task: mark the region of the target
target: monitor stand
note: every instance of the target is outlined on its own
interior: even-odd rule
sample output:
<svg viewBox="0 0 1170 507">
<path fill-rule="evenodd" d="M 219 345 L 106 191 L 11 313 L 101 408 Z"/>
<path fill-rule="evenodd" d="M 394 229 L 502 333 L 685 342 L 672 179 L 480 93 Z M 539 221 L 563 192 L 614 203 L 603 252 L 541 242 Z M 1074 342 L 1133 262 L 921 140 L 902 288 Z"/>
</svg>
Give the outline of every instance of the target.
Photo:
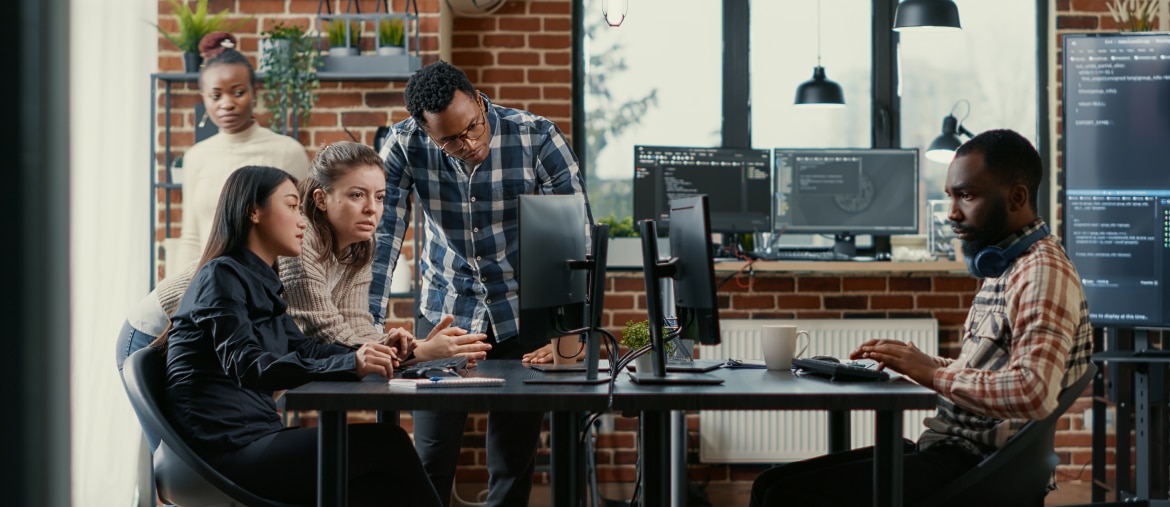
<svg viewBox="0 0 1170 507">
<path fill-rule="evenodd" d="M 559 365 L 555 364 L 529 365 L 532 369 L 540 371 L 539 375 L 523 380 L 527 384 L 552 384 L 593 385 L 606 383 L 611 380 L 611 376 L 600 373 L 600 340 L 590 331 L 586 340 L 586 353 L 585 360 L 581 365 L 573 364 L 565 364 Z M 562 373 L 560 372 L 576 372 L 581 373 Z M 606 361 L 607 369 L 610 362 Z"/>
<path fill-rule="evenodd" d="M 857 256 L 855 237 L 852 233 L 844 232 L 835 235 L 834 238 L 835 242 L 833 248 L 833 252 L 844 256 L 853 257 Z"/>
</svg>

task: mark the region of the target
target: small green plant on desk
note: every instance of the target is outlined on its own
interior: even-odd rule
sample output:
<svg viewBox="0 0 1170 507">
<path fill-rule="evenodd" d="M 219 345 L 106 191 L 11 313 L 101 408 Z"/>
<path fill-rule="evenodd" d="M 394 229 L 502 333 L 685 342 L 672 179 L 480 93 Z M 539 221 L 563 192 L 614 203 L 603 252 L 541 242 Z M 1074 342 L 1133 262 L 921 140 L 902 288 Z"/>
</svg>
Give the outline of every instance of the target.
<svg viewBox="0 0 1170 507">
<path fill-rule="evenodd" d="M 631 321 L 627 322 L 622 331 L 622 338 L 620 343 L 632 350 L 636 350 L 643 347 L 651 344 L 651 338 L 648 320 L 636 321 Z M 666 340 L 665 344 L 667 356 L 673 351 L 673 343 Z M 667 329 L 664 327 L 662 331 L 664 339 L 665 339 Z"/>
</svg>

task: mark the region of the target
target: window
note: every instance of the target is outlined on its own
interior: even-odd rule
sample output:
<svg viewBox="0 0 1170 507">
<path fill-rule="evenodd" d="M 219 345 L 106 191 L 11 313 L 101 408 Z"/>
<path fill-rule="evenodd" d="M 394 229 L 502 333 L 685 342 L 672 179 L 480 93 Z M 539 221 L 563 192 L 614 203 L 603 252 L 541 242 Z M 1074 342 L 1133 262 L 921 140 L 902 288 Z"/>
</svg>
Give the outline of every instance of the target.
<svg viewBox="0 0 1170 507">
<path fill-rule="evenodd" d="M 602 0 L 583 0 L 584 4 L 584 55 L 586 63 L 586 89 L 583 94 L 585 112 L 586 148 L 579 155 L 585 162 L 588 191 L 594 217 L 602 218 L 612 215 L 620 218 L 632 215 L 632 182 L 635 145 L 692 146 L 719 146 L 722 117 L 721 105 L 722 13 L 720 2 L 708 0 L 633 0 L 627 17 L 620 27 L 608 27 L 602 16 Z M 626 0 L 610 0 L 609 7 L 618 10 Z"/>
<path fill-rule="evenodd" d="M 586 165 L 587 182 L 595 216 L 630 216 L 633 145 L 748 147 L 724 136 L 746 132 L 752 148 L 842 148 L 899 147 L 925 149 L 940 132 L 943 119 L 960 98 L 970 102 L 970 112 L 963 125 L 973 132 L 1008 127 L 1033 140 L 1045 161 L 1046 102 L 1038 95 L 1045 62 L 1038 60 L 1038 42 L 1048 35 L 1037 19 L 1047 15 L 1044 1 L 956 0 L 964 29 L 956 33 L 896 33 L 889 30 L 898 0 L 821 0 L 819 24 L 817 2 L 780 2 L 769 0 L 628 0 L 631 9 L 622 27 L 607 27 L 602 16 L 602 0 L 580 0 L 584 11 L 585 90 L 578 90 L 585 109 L 586 136 L 576 146 Z M 829 79 L 843 86 L 846 108 L 794 108 L 796 87 L 810 79 L 817 62 L 818 25 L 821 62 Z M 940 199 L 947 166 L 922 158 L 920 162 L 922 207 L 928 199 Z M 725 33 L 723 15 L 729 23 L 748 27 L 747 42 L 733 29 Z M 892 115 L 889 123 L 875 124 L 874 103 Z M 724 63 L 724 47 L 748 47 L 744 54 L 734 54 Z M 750 96 L 739 102 L 736 87 L 747 79 Z M 740 110 L 723 110 L 724 93 L 731 98 L 728 103 Z M 628 1 L 609 0 L 610 8 L 619 8 Z M 807 243 L 818 239 L 793 237 L 786 240 Z M 956 112 L 961 117 L 968 109 L 961 104 Z"/>
</svg>

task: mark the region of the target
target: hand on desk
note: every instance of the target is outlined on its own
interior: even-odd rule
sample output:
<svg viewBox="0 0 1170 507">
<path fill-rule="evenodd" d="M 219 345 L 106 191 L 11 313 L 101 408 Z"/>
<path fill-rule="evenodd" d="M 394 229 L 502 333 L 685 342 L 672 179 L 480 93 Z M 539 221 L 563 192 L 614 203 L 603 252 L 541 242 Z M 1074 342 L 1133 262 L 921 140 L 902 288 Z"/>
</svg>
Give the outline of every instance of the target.
<svg viewBox="0 0 1170 507">
<path fill-rule="evenodd" d="M 553 362 L 554 347 L 552 343 L 550 343 L 530 353 L 525 354 L 522 358 L 522 363 L 538 364 L 549 363 Z"/>
<path fill-rule="evenodd" d="M 933 381 L 934 375 L 939 366 L 932 357 L 922 352 L 912 343 L 878 339 L 865 342 L 849 356 L 853 360 L 865 358 L 876 360 L 880 363 L 878 370 L 889 368 L 913 380 L 924 387 L 933 388 Z"/>
<path fill-rule="evenodd" d="M 383 335 L 382 344 L 392 348 L 395 354 L 394 366 L 398 367 L 401 359 L 408 356 L 415 346 L 415 337 L 403 328 L 400 327 L 391 329 Z"/>
<path fill-rule="evenodd" d="M 393 378 L 394 364 L 398 362 L 394 349 L 381 343 L 373 342 L 366 342 L 355 351 L 356 361 L 356 373 L 360 379 L 374 372 L 388 378 Z"/>
<path fill-rule="evenodd" d="M 469 333 L 462 328 L 450 326 L 455 318 L 449 315 L 443 318 L 434 328 L 426 338 L 415 343 L 414 358 L 418 361 L 422 361 L 459 356 L 468 357 L 468 367 L 474 367 L 477 360 L 486 359 L 486 352 L 492 348 L 490 344 L 483 342 L 488 335 L 481 333 Z"/>
</svg>

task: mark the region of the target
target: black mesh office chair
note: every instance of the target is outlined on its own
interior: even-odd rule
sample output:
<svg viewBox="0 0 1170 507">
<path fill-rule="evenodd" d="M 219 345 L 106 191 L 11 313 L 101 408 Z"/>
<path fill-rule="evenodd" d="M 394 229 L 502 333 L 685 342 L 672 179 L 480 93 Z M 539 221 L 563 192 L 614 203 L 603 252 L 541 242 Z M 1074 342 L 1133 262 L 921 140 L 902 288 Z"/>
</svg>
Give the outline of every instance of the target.
<svg viewBox="0 0 1170 507">
<path fill-rule="evenodd" d="M 159 497 L 165 502 L 183 507 L 292 507 L 285 504 L 263 499 L 243 489 L 213 469 L 182 440 L 162 412 L 161 403 L 165 385 L 165 359 L 158 349 L 147 347 L 132 353 L 125 362 L 123 373 L 124 386 L 134 409 L 145 428 L 161 438 L 153 454 L 155 481 Z"/>
<path fill-rule="evenodd" d="M 973 469 L 949 484 L 940 491 L 917 504 L 922 507 L 946 505 L 947 507 L 1001 505 L 1042 507 L 1047 493 L 1047 483 L 1060 461 L 1054 449 L 1054 437 L 1058 420 L 1082 394 L 1097 371 L 1096 365 L 1090 363 L 1086 372 L 1073 385 L 1061 391 L 1058 407 L 1044 419 L 1029 422 L 1002 447 L 987 457 Z"/>
</svg>

